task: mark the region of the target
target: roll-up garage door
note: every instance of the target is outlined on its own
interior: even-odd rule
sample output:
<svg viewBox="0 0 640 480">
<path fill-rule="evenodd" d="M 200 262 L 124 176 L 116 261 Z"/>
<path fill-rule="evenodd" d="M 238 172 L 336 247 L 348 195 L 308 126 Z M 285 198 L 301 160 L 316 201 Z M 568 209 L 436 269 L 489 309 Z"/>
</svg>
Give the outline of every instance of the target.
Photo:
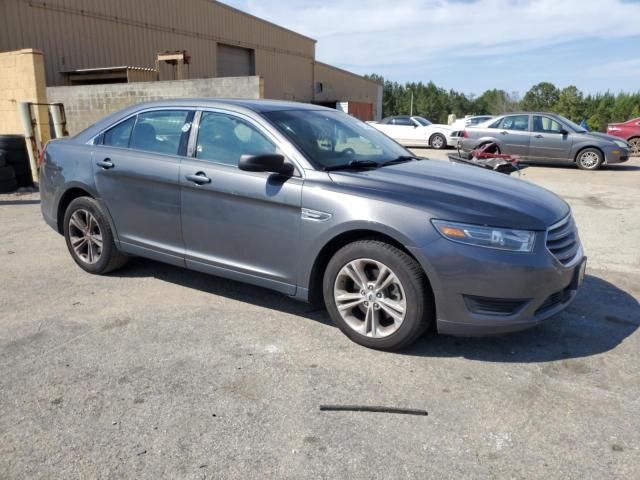
<svg viewBox="0 0 640 480">
<path fill-rule="evenodd" d="M 251 76 L 255 74 L 254 59 L 254 50 L 221 44 L 218 44 L 217 51 L 217 75 L 220 77 L 247 76 Z"/>
</svg>

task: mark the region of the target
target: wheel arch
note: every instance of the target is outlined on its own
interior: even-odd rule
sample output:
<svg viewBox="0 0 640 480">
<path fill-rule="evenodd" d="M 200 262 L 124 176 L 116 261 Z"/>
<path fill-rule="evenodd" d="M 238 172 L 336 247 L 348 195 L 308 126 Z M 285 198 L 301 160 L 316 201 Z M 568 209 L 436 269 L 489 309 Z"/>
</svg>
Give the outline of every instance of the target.
<svg viewBox="0 0 640 480">
<path fill-rule="evenodd" d="M 56 220 L 58 233 L 63 234 L 64 230 L 64 225 L 63 225 L 65 213 L 70 203 L 74 200 L 81 197 L 89 197 L 95 199 L 95 197 L 85 188 L 78 186 L 72 186 L 65 191 L 61 196 L 58 202 L 56 210 Z"/>
<path fill-rule="evenodd" d="M 334 236 L 324 244 L 317 255 L 312 265 L 308 281 L 308 298 L 309 302 L 315 305 L 319 305 L 323 304 L 322 284 L 325 270 L 330 260 L 339 249 L 351 243 L 362 240 L 376 240 L 384 242 L 394 246 L 408 255 L 419 264 L 427 283 L 433 294 L 433 289 L 427 275 L 419 261 L 403 243 L 389 234 L 374 230 L 365 228 L 359 228 L 342 232 Z"/>
<path fill-rule="evenodd" d="M 577 163 L 578 159 L 578 158 L 583 151 L 589 149 L 594 149 L 598 151 L 599 151 L 602 156 L 602 162 L 606 164 L 606 157 L 604 151 L 600 147 L 593 145 L 585 145 L 587 146 L 582 146 L 577 149 L 576 154 L 575 154 L 573 159 L 574 163 Z"/>
</svg>

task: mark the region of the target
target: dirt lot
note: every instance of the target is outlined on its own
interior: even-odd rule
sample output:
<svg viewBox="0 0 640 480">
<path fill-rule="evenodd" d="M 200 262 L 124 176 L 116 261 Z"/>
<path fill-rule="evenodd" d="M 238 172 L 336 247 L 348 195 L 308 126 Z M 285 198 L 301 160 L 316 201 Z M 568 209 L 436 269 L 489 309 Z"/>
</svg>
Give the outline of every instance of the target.
<svg viewBox="0 0 640 480">
<path fill-rule="evenodd" d="M 0 479 L 32 478 L 351 478 L 638 478 L 640 474 L 640 249 L 640 158 L 625 165 L 594 173 L 567 168 L 529 168 L 524 178 L 559 193 L 572 205 L 589 259 L 588 279 L 573 306 L 543 326 L 528 332 L 486 339 L 426 338 L 399 355 L 367 350 L 352 343 L 329 323 L 327 314 L 268 291 L 144 260 L 134 260 L 129 267 L 108 277 L 93 277 L 78 269 L 67 254 L 63 239 L 41 221 L 37 195 L 0 195 Z M 428 409 L 427 417 L 370 413 L 319 412 L 320 403 L 384 405 Z"/>
</svg>

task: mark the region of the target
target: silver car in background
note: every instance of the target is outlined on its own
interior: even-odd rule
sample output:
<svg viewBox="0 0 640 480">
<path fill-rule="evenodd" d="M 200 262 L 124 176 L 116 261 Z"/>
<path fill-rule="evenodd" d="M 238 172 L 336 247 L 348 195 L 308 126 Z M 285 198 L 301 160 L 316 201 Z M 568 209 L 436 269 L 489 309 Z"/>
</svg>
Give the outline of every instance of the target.
<svg viewBox="0 0 640 480">
<path fill-rule="evenodd" d="M 443 333 L 471 335 L 513 331 L 531 327 L 562 310 L 572 301 L 584 276 L 586 261 L 569 206 L 553 193 L 521 180 L 476 168 L 420 159 L 372 127 L 341 112 L 317 106 L 277 101 L 200 99 L 167 101 L 132 106 L 99 122 L 74 137 L 50 142 L 44 151 L 40 182 L 42 214 L 47 223 L 64 237 L 73 260 L 88 273 L 105 274 L 123 266 L 130 254 L 276 290 L 299 300 L 323 303 L 337 326 L 352 340 L 373 349 L 398 349 L 411 343 L 431 326 Z"/>
<path fill-rule="evenodd" d="M 476 126 L 468 126 L 463 132 L 460 145 L 465 152 L 470 152 L 478 147 L 491 142 L 497 144 L 501 153 L 520 157 L 522 161 L 534 163 L 546 163 L 575 164 L 580 168 L 586 170 L 596 170 L 603 165 L 625 162 L 629 157 L 629 147 L 626 141 L 617 137 L 595 132 L 590 132 L 562 116 L 551 113 L 515 113 L 501 116 L 492 121 Z"/>
</svg>

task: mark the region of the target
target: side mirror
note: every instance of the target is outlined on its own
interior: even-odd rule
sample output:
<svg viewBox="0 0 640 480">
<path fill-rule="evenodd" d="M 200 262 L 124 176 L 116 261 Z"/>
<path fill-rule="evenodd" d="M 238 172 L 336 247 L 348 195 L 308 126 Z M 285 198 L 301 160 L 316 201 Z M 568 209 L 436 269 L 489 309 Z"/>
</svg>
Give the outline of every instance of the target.
<svg viewBox="0 0 640 480">
<path fill-rule="evenodd" d="M 238 166 L 240 170 L 254 172 L 268 172 L 291 176 L 294 172 L 294 168 L 292 164 L 285 162 L 284 156 L 279 154 L 266 154 L 248 155 L 249 154 L 241 156 Z"/>
<path fill-rule="evenodd" d="M 565 129 L 563 129 L 559 132 L 564 136 L 565 136 L 569 134 L 569 131 Z"/>
</svg>

